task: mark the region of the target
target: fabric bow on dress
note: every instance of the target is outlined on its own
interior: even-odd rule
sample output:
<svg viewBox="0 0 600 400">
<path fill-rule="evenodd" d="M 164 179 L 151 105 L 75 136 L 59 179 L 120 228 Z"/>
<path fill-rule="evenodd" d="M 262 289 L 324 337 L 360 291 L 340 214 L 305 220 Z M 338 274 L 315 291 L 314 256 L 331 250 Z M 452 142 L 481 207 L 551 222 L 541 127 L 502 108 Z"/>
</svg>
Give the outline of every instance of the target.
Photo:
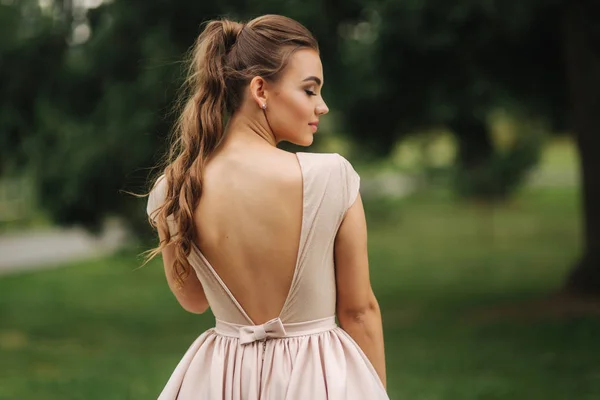
<svg viewBox="0 0 600 400">
<path fill-rule="evenodd" d="M 240 344 L 244 345 L 269 338 L 278 338 L 286 336 L 286 332 L 283 324 L 280 318 L 275 318 L 261 325 L 242 326 L 239 330 L 239 338 Z"/>
</svg>

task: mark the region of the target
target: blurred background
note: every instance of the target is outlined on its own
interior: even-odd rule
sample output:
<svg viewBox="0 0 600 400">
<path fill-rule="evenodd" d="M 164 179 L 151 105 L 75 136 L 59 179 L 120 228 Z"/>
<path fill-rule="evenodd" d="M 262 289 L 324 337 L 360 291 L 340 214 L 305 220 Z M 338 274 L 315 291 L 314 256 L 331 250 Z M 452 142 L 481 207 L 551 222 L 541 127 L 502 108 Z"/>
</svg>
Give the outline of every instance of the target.
<svg viewBox="0 0 600 400">
<path fill-rule="evenodd" d="M 394 399 L 435 400 L 504 399 L 600 399 L 600 79 L 600 3 L 595 0 L 455 0 L 233 0 L 221 1 L 151 0 L 0 0 L 0 399 L 155 399 L 182 355 L 196 337 L 214 324 L 213 316 L 186 314 L 168 289 L 159 258 L 142 268 L 140 253 L 157 243 L 145 217 L 145 200 L 125 192 L 145 193 L 164 150 L 173 119 L 173 99 L 182 81 L 182 58 L 201 30 L 201 23 L 221 15 L 243 20 L 267 13 L 285 14 L 304 23 L 318 38 L 325 71 L 324 96 L 331 110 L 309 152 L 337 152 L 349 158 L 360 174 L 368 222 L 372 281 L 383 312 L 390 398 Z"/>
</svg>

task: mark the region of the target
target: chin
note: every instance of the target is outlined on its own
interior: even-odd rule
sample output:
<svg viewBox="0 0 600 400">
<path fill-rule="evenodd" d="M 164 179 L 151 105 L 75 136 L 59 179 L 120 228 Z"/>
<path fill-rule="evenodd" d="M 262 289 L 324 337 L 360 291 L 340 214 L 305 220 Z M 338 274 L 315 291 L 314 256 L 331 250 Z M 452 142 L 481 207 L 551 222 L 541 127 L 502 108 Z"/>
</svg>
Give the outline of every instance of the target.
<svg viewBox="0 0 600 400">
<path fill-rule="evenodd" d="M 294 145 L 298 146 L 307 147 L 313 144 L 314 139 L 314 135 L 311 133 L 312 134 L 304 135 L 293 135 L 295 136 L 290 135 L 290 136 L 284 138 L 282 137 L 278 138 L 277 142 L 283 141 L 288 142 Z"/>
<path fill-rule="evenodd" d="M 303 135 L 294 139 L 294 144 L 301 146 L 307 147 L 313 144 L 314 139 L 314 135 L 312 133 L 308 135 Z"/>
<path fill-rule="evenodd" d="M 312 134 L 310 137 L 302 138 L 300 138 L 296 140 L 294 140 L 293 144 L 300 146 L 307 147 L 311 145 L 312 145 L 313 141 L 314 140 Z"/>
</svg>

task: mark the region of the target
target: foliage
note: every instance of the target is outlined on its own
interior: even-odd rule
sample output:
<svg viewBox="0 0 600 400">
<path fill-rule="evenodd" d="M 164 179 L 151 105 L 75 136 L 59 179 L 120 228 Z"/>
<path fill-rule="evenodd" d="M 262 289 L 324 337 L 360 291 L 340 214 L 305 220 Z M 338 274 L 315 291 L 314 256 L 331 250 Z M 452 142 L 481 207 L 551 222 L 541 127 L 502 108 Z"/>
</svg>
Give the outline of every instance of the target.
<svg viewBox="0 0 600 400">
<path fill-rule="evenodd" d="M 460 164 L 454 165 L 454 186 L 458 194 L 466 198 L 473 198 L 490 201 L 506 200 L 522 186 L 530 171 L 539 164 L 545 139 L 545 134 L 530 123 L 515 127 L 513 139 L 509 144 L 502 146 L 496 144 L 495 149 L 486 161 L 476 168 L 468 168 Z"/>
<path fill-rule="evenodd" d="M 42 94 L 47 96 L 53 88 L 54 78 L 61 73 L 61 61 L 67 50 L 67 45 L 64 39 L 64 31 L 55 25 L 52 19 L 42 13 L 35 1 L 25 0 L 15 5 L 0 3 L 0 80 L 2 84 L 0 88 L 0 174 L 14 172 L 30 158 L 28 152 L 32 143 L 26 140 L 36 134 L 37 126 L 37 97 Z"/>
<path fill-rule="evenodd" d="M 454 2 L 412 0 L 408 1 L 383 1 L 372 3 L 362 21 L 348 29 L 344 56 L 351 67 L 345 72 L 357 85 L 348 88 L 339 102 L 348 113 L 348 129 L 358 141 L 365 141 L 376 153 L 385 154 L 399 137 L 411 132 L 441 125 L 449 125 L 457 115 L 464 114 L 482 121 L 496 108 L 514 108 L 525 107 L 533 115 L 539 114 L 559 126 L 566 114 L 565 99 L 566 87 L 558 32 L 560 11 L 560 2 L 550 0 L 539 2 L 466 1 Z M 379 132 L 368 136 L 366 132 Z"/>
<path fill-rule="evenodd" d="M 506 198 L 536 162 L 537 149 L 530 142 L 510 156 L 493 145 L 490 135 L 489 115 L 499 109 L 511 110 L 527 119 L 545 119 L 552 130 L 564 129 L 568 114 L 566 95 L 567 90 L 560 36 L 561 2 L 552 0 L 537 2 L 470 1 L 452 2 L 411 0 L 367 2 L 362 20 L 346 29 L 343 56 L 347 63 L 346 80 L 357 84 L 347 86 L 338 103 L 344 112 L 347 130 L 360 145 L 361 153 L 364 157 L 388 155 L 397 141 L 414 132 L 440 127 L 449 128 L 457 138 L 460 147 L 455 168 L 460 194 L 482 198 Z M 518 164 L 514 166 L 506 165 L 516 157 Z"/>
<path fill-rule="evenodd" d="M 527 110 L 526 118 L 546 119 L 552 127 L 564 127 L 568 116 L 565 97 L 566 87 L 559 27 L 563 0 L 508 2 L 498 0 L 446 2 L 438 0 L 320 1 L 258 1 L 192 2 L 181 0 L 151 2 L 114 0 L 91 10 L 69 7 L 70 2 L 48 2 L 44 9 L 38 1 L 28 0 L 0 6 L 0 58 L 0 79 L 9 83 L 0 87 L 1 170 L 27 168 L 33 175 L 42 205 L 60 224 L 82 223 L 94 229 L 109 214 L 119 214 L 136 227 L 146 226 L 140 201 L 121 191 L 147 192 L 148 176 L 156 174 L 150 169 L 160 161 L 173 120 L 173 99 L 182 79 L 181 59 L 201 29 L 201 22 L 223 15 L 243 19 L 270 12 L 286 14 L 308 25 L 320 41 L 327 80 L 324 93 L 352 139 L 361 147 L 360 155 L 385 155 L 408 133 L 446 126 L 455 133 L 460 149 L 455 168 L 469 195 L 490 196 L 489 182 L 476 182 L 489 177 L 508 177 L 500 193 L 508 193 L 535 161 L 533 149 L 507 157 L 492 145 L 488 115 L 496 109 Z M 519 159 L 519 170 L 508 165 L 512 157 Z"/>
</svg>

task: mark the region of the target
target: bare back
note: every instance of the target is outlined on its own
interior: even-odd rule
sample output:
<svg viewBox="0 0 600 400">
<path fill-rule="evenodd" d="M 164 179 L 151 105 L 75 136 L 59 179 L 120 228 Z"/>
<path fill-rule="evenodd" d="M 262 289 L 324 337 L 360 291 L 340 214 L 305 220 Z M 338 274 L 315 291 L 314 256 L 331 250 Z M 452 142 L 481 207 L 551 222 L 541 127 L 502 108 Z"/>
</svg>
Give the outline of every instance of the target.
<svg viewBox="0 0 600 400">
<path fill-rule="evenodd" d="M 174 249 L 167 246 L 163 251 L 165 271 L 170 287 L 183 308 L 191 312 L 202 313 L 210 306 L 217 320 L 238 324 L 260 324 L 277 317 L 286 323 L 296 323 L 332 317 L 336 312 L 336 304 L 344 308 L 345 298 L 353 295 L 351 289 L 336 290 L 336 274 L 357 275 L 343 265 L 334 266 L 334 243 L 337 253 L 354 253 L 348 250 L 357 247 L 366 250 L 361 240 L 357 245 L 352 239 L 353 235 L 337 235 L 349 207 L 358 199 L 359 177 L 347 160 L 337 154 L 289 153 L 277 149 L 266 151 L 251 151 L 245 146 L 246 152 L 221 152 L 208 161 L 204 174 L 203 193 L 194 214 L 194 223 L 198 234 L 187 260 L 195 273 L 184 282 L 185 287 L 179 288 L 174 284 L 172 266 L 175 256 Z M 166 179 L 160 178 L 150 194 L 147 209 L 149 216 L 163 203 L 168 189 Z M 177 235 L 177 226 L 170 215 L 167 219 L 171 235 Z M 354 263 L 347 264 L 353 268 L 360 267 Z M 346 230 L 351 229 L 350 225 L 344 224 Z M 366 261 L 359 265 L 367 267 Z"/>
<path fill-rule="evenodd" d="M 302 220 L 303 188 L 302 172 L 296 155 L 273 147 L 252 152 L 222 152 L 214 156 L 205 168 L 203 189 L 200 202 L 194 213 L 194 218 L 197 236 L 197 246 L 251 319 L 258 325 L 278 316 L 281 311 L 289 291 L 297 262 Z"/>
</svg>

